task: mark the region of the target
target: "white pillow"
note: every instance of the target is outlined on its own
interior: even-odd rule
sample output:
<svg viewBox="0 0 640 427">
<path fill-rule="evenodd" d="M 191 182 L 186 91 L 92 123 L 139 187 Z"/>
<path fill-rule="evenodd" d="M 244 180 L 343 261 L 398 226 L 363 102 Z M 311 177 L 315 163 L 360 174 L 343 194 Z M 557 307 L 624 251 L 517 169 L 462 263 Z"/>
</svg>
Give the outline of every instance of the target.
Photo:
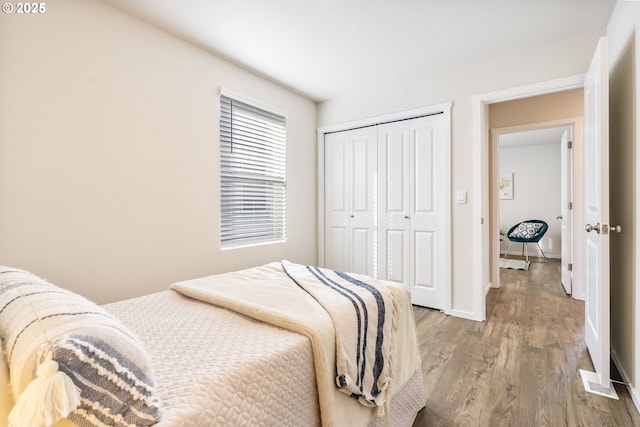
<svg viewBox="0 0 640 427">
<path fill-rule="evenodd" d="M 542 224 L 540 223 L 527 222 L 523 222 L 511 232 L 510 237 L 516 238 L 520 238 L 529 239 L 536 235 L 542 226 Z"/>
<path fill-rule="evenodd" d="M 64 417 L 79 426 L 93 426 L 96 419 L 107 425 L 115 425 L 122 420 L 137 426 L 149 426 L 160 421 L 159 403 L 155 390 L 148 356 L 134 335 L 109 313 L 84 297 L 55 286 L 28 272 L 0 266 L 0 330 L 15 403 L 9 417 L 10 426 L 48 427 Z"/>
</svg>

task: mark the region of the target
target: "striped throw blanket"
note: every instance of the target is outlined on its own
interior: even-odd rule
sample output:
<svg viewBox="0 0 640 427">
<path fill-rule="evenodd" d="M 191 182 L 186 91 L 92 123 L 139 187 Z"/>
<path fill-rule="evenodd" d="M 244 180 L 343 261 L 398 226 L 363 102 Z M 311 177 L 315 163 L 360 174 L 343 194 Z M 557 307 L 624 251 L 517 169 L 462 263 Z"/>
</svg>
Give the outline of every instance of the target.
<svg viewBox="0 0 640 427">
<path fill-rule="evenodd" d="M 366 406 L 376 406 L 380 408 L 379 414 L 382 415 L 387 402 L 387 393 L 391 378 L 390 366 L 392 327 L 394 315 L 394 307 L 392 293 L 383 282 L 368 277 L 364 277 L 312 266 L 308 266 L 282 261 L 282 267 L 290 278 L 317 300 L 329 314 L 335 326 L 336 338 L 336 382 L 339 389 Z"/>
</svg>

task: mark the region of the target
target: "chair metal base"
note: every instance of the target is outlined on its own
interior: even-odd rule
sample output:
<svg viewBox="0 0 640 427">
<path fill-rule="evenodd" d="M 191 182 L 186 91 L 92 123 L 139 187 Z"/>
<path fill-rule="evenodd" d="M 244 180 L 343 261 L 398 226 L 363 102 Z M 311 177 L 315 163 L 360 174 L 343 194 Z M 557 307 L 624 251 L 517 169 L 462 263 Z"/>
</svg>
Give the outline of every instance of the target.
<svg viewBox="0 0 640 427">
<path fill-rule="evenodd" d="M 529 261 L 528 254 L 528 250 L 527 243 L 534 243 L 532 242 L 520 242 L 523 244 L 522 255 L 523 256 L 525 256 L 526 261 Z M 506 259 L 510 252 L 511 248 L 515 242 L 511 240 L 511 243 L 505 254 L 504 259 L 505 257 Z M 541 253 L 543 258 L 547 258 L 543 251 L 538 240 L 538 242 L 535 242 L 537 245 Z"/>
</svg>

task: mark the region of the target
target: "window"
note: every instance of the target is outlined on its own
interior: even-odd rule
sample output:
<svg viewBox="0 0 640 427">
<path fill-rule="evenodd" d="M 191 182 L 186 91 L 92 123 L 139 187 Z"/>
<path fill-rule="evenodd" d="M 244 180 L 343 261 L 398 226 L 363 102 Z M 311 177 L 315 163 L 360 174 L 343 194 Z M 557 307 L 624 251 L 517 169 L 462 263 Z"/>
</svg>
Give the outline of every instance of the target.
<svg viewBox="0 0 640 427">
<path fill-rule="evenodd" d="M 286 237 L 286 123 L 285 117 L 226 96 L 221 94 L 220 150 L 221 190 L 221 246 L 225 248 L 259 243 L 285 241 Z"/>
</svg>

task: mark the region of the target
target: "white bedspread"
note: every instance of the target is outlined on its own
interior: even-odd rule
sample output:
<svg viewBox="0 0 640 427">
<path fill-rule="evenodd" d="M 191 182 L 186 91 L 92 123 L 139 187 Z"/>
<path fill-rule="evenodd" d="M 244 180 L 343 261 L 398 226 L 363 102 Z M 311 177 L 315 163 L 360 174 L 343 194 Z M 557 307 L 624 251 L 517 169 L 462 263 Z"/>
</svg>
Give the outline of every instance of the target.
<svg viewBox="0 0 640 427">
<path fill-rule="evenodd" d="M 312 344 L 322 426 L 347 426 L 354 427 L 367 426 L 375 412 L 374 408 L 367 408 L 337 390 L 335 383 L 335 333 L 331 319 L 324 309 L 308 294 L 294 283 L 283 271 L 281 264 L 277 262 L 260 267 L 176 283 L 171 288 L 190 297 L 206 301 L 251 317 L 307 336 Z M 389 283 L 394 297 L 394 305 L 397 310 L 397 322 L 393 334 L 391 395 L 398 391 L 417 371 L 420 362 L 409 294 L 404 287 Z M 298 425 L 313 425 L 299 422 Z M 302 380 L 296 377 L 292 381 Z"/>
<path fill-rule="evenodd" d="M 162 406 L 163 420 L 157 427 L 275 426 L 312 427 L 321 425 L 319 398 L 310 340 L 305 336 L 259 321 L 238 313 L 184 296 L 171 290 L 104 305 L 105 309 L 115 315 L 137 335 L 147 351 L 152 364 L 155 382 Z M 418 410 L 424 406 L 424 386 L 420 369 L 410 304 L 406 302 L 402 318 L 406 325 L 397 330 L 405 335 L 394 356 L 397 364 L 418 367 L 406 384 L 401 374 L 391 385 L 391 407 L 389 419 L 374 417 L 368 427 L 410 427 Z M 250 294 L 249 301 L 259 301 L 274 291 L 266 286 L 271 276 L 278 284 L 282 275 L 274 268 L 262 268 L 263 272 L 253 271 L 253 275 L 262 277 L 262 281 L 248 281 L 243 291 Z M 0 362 L 0 394 L 10 397 L 5 365 Z M 5 425 L 12 402 L 0 400 L 0 426 Z M 230 285 L 248 280 L 243 272 L 223 275 Z M 356 426 L 351 415 L 331 421 L 337 426 Z M 305 307 L 304 303 L 282 300 L 278 306 L 285 306 L 283 313 L 294 307 Z M 336 395 L 345 398 L 344 409 L 348 412 L 351 404 L 372 414 L 337 390 Z M 308 317 L 328 320 L 326 312 L 314 308 Z M 69 421 L 62 420 L 55 427 L 73 426 Z M 324 370 L 324 377 L 330 378 L 330 371 Z M 330 410 L 341 413 L 337 407 Z"/>
<path fill-rule="evenodd" d="M 286 331 L 209 304 L 185 297 L 176 292 L 167 291 L 106 305 L 106 309 L 117 316 L 139 336 L 149 354 L 153 366 L 156 385 L 161 401 L 164 420 L 157 427 L 248 426 L 283 426 L 296 427 L 321 425 L 310 342 L 306 337 Z"/>
</svg>

